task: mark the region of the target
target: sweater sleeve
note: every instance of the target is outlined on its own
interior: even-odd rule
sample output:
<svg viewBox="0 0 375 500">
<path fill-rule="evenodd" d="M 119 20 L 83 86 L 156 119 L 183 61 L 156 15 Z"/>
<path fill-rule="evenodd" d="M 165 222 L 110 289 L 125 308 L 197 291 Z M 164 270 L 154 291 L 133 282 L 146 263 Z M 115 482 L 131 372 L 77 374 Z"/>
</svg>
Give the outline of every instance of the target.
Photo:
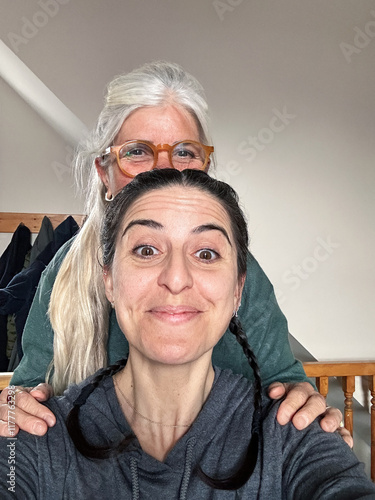
<svg viewBox="0 0 375 500">
<path fill-rule="evenodd" d="M 62 246 L 48 266 L 43 272 L 26 322 L 22 340 L 22 346 L 24 355 L 20 363 L 16 369 L 10 383 L 15 385 L 34 386 L 45 381 L 46 374 L 53 357 L 53 340 L 54 336 L 48 315 L 48 310 L 51 293 L 59 268 L 70 247 L 72 240 L 69 240 L 66 244 Z"/>
<path fill-rule="evenodd" d="M 365 476 L 363 464 L 359 462 L 354 453 L 343 440 L 338 433 L 329 433 L 322 431 L 317 420 L 304 431 L 297 431 L 293 425 L 287 425 L 282 430 L 284 435 L 282 451 L 283 475 L 283 491 L 288 492 L 287 499 L 302 500 L 307 498 L 313 500 L 330 500 L 337 499 L 344 500 L 367 499 L 375 500 L 375 485 Z"/>
<path fill-rule="evenodd" d="M 20 438 L 0 438 L 0 469 L 2 478 L 0 482 L 0 498 L 4 500 L 9 499 L 18 499 L 39 500 L 38 482 L 39 470 L 39 463 L 37 449 L 35 445 L 35 436 L 25 434 Z"/>
<path fill-rule="evenodd" d="M 288 328 L 286 319 L 278 306 L 272 285 L 254 257 L 249 254 L 248 259 L 248 268 L 242 298 L 241 306 L 238 313 L 241 322 L 248 339 L 250 346 L 257 358 L 264 387 L 275 381 L 284 382 L 292 382 L 309 381 L 305 374 L 301 363 L 295 359 L 290 347 L 288 336 Z M 235 373 L 244 374 L 248 379 L 253 380 L 252 372 L 240 347 L 232 334 L 228 330 L 214 349 L 213 362 L 222 368 L 229 368 Z"/>
<path fill-rule="evenodd" d="M 57 420 L 56 425 L 43 436 L 35 436 L 21 430 L 15 438 L 0 438 L 0 472 L 1 476 L 0 487 L 0 499 L 39 500 L 61 499 L 74 497 L 64 493 L 66 480 L 70 472 L 71 461 L 75 454 L 74 446 L 66 429 L 65 420 L 67 414 L 62 411 L 69 405 L 69 401 L 65 401 L 65 408 L 60 407 L 55 398 L 52 398 L 48 405 L 55 415 Z M 84 498 L 78 491 L 74 498 Z M 12 477 L 13 483 L 8 483 L 8 477 Z M 11 465 L 15 469 L 10 469 Z"/>
</svg>

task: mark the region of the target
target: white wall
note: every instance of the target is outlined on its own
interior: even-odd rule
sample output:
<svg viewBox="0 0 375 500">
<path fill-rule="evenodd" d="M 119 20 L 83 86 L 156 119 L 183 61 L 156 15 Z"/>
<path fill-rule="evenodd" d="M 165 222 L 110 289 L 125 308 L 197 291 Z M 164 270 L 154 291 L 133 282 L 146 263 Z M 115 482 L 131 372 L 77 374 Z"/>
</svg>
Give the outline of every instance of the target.
<svg viewBox="0 0 375 500">
<path fill-rule="evenodd" d="M 274 284 L 293 335 L 318 359 L 375 359 L 375 309 L 372 302 L 375 296 L 375 274 L 373 266 L 375 194 L 374 143 L 375 121 L 375 5 L 373 1 L 264 0 L 258 1 L 224 0 L 220 1 L 120 0 L 66 2 L 23 0 L 7 4 L 0 19 L 1 38 L 36 75 L 88 126 L 92 126 L 101 107 L 104 86 L 115 74 L 130 70 L 144 62 L 162 58 L 179 62 L 204 84 L 211 110 L 213 135 L 219 164 L 217 175 L 232 184 L 239 192 L 248 216 L 252 241 L 251 248 Z M 66 164 L 70 152 L 62 139 L 0 79 L 2 111 L 0 121 L 0 211 L 81 212 L 82 200 L 75 199 L 68 167 L 59 175 L 53 166 Z"/>
</svg>

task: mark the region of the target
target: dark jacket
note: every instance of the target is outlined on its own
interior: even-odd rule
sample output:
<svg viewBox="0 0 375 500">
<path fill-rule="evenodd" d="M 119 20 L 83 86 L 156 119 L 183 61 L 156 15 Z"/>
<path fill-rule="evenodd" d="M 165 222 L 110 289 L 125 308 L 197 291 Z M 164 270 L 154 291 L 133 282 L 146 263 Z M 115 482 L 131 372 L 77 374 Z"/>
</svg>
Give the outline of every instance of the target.
<svg viewBox="0 0 375 500">
<path fill-rule="evenodd" d="M 59 225 L 54 231 L 52 239 L 29 267 L 16 275 L 5 288 L 0 289 L 0 314 L 15 314 L 16 321 L 17 341 L 17 348 L 20 360 L 23 356 L 21 343 L 24 327 L 42 272 L 52 259 L 60 247 L 71 238 L 77 232 L 79 228 L 73 217 L 70 216 Z"/>
<path fill-rule="evenodd" d="M 0 258 L 0 289 L 5 288 L 16 274 L 22 270 L 27 252 L 31 249 L 31 232 L 22 222 L 17 228 L 12 238 L 10 243 Z M 6 355 L 7 343 L 7 313 L 0 309 L 0 371 L 7 371 L 9 361 Z"/>
</svg>

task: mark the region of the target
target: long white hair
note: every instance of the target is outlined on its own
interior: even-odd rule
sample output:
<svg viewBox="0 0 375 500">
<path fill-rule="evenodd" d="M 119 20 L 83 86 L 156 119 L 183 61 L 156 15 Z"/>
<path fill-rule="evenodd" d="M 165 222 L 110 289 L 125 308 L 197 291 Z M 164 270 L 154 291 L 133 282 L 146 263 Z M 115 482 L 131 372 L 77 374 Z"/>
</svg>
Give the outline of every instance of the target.
<svg viewBox="0 0 375 500">
<path fill-rule="evenodd" d="M 135 110 L 144 107 L 154 107 L 169 104 L 175 104 L 182 107 L 193 116 L 197 124 L 201 143 L 211 144 L 208 129 L 207 105 L 203 89 L 198 81 L 177 64 L 161 61 L 146 64 L 129 73 L 114 78 L 108 85 L 104 106 L 94 130 L 80 145 L 73 163 L 77 185 L 86 198 L 85 211 L 87 218 L 61 265 L 52 291 L 49 309 L 49 315 L 54 334 L 54 356 L 46 379 L 52 384 L 55 394 L 61 394 L 69 384 L 78 383 L 99 369 L 107 365 L 107 347 L 110 306 L 106 298 L 100 264 L 99 239 L 99 231 L 105 207 L 105 188 L 95 169 L 95 160 L 106 148 L 112 144 L 126 118 Z"/>
</svg>

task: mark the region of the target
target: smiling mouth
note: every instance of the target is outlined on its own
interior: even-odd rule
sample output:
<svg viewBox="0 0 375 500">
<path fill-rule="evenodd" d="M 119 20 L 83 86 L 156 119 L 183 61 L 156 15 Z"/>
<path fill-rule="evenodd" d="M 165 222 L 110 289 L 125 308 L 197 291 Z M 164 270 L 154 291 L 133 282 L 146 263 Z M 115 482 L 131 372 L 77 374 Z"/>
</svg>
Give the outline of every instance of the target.
<svg viewBox="0 0 375 500">
<path fill-rule="evenodd" d="M 180 323 L 192 320 L 203 312 L 194 307 L 181 305 L 183 306 L 160 306 L 150 309 L 148 312 L 152 314 L 155 318 L 165 322 L 176 323 Z"/>
</svg>

